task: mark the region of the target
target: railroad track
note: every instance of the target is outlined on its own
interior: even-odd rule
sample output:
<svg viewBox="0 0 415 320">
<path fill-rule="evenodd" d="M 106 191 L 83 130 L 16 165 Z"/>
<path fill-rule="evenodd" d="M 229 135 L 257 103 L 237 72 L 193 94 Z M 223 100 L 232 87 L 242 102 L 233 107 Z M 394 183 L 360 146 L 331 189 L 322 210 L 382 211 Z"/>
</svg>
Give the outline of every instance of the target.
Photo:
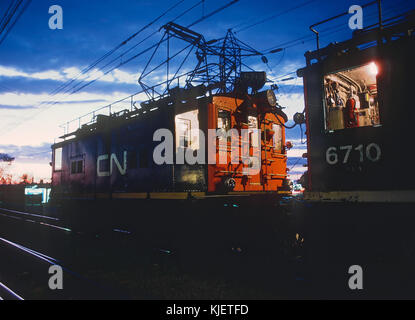
<svg viewBox="0 0 415 320">
<path fill-rule="evenodd" d="M 114 292 L 112 288 L 107 287 L 65 266 L 60 260 L 38 251 L 1 237 L 0 238 L 0 246 L 7 251 L 6 256 L 12 259 L 6 261 L 11 264 L 8 268 L 10 272 L 10 268 L 18 270 L 20 274 L 25 273 L 30 273 L 30 282 L 36 282 L 36 288 L 34 291 L 42 289 L 42 298 L 53 299 L 87 299 L 120 298 L 120 292 Z M 48 279 L 51 275 L 48 272 L 50 266 L 59 266 L 63 271 L 62 276 L 64 285 L 63 290 L 54 291 L 49 288 Z M 3 286 L 0 285 L 9 295 L 4 296 L 0 293 L 1 298 L 16 298 L 20 300 L 21 296 L 15 293 L 5 285 Z M 12 261 L 20 261 L 20 266 Z M 31 296 L 32 300 L 39 298 Z M 25 288 L 25 283 L 20 285 Z M 15 280 L 16 276 L 11 276 Z M 13 260 L 13 256 L 17 257 Z M 3 249 L 1 252 L 4 253 Z"/>
<path fill-rule="evenodd" d="M 15 292 L 7 286 L 4 283 L 0 282 L 0 300 L 24 300 L 24 298 Z"/>
<path fill-rule="evenodd" d="M 70 232 L 72 229 L 65 227 L 61 225 L 56 224 L 61 222 L 59 218 L 42 215 L 25 212 L 14 210 L 4 208 L 0 208 L 0 216 L 31 223 L 36 223 L 48 227 L 53 228 L 64 231 Z"/>
<path fill-rule="evenodd" d="M 0 297 L 5 300 L 14 299 L 25 296 L 29 299 L 100 299 L 126 297 L 123 293 L 88 277 L 81 272 L 75 271 L 77 263 L 72 262 L 73 253 L 68 254 L 68 249 L 74 244 L 72 251 L 76 253 L 82 237 L 76 237 L 77 241 L 73 242 L 72 230 L 58 224 L 60 219 L 26 212 L 0 208 L 0 216 L 5 219 L 0 232 L 0 281 L 3 281 L 3 286 L 0 286 Z M 62 268 L 64 281 L 64 290 L 58 291 L 49 290 L 48 280 L 52 275 L 48 273 L 50 266 L 58 266 Z M 33 235 L 29 238 L 23 235 L 30 232 L 37 233 L 33 240 Z M 41 296 L 30 295 L 30 292 L 42 291 Z M 58 258 L 52 257 L 59 254 L 63 255 Z M 42 243 L 37 238 L 45 238 Z M 42 247 L 35 250 L 33 246 Z M 25 294 L 18 294 L 14 291 L 21 292 Z M 16 288 L 15 291 L 9 288 Z M 49 251 L 53 253 L 44 253 Z"/>
<path fill-rule="evenodd" d="M 62 225 L 62 221 L 58 219 L 31 213 L 0 208 L 0 216 L 5 222 L 0 228 L 0 250 L 2 245 L 7 247 L 8 251 L 13 250 L 13 254 L 26 257 L 22 263 L 27 265 L 21 272 L 37 268 L 37 272 L 43 274 L 37 278 L 43 277 L 40 285 L 48 290 L 40 297 L 35 295 L 35 299 L 101 298 L 105 299 L 115 295 L 108 290 L 103 295 L 104 290 L 99 290 L 98 295 L 79 296 L 79 292 L 91 291 L 91 287 L 95 288 L 99 287 L 96 282 L 107 282 L 107 274 L 112 274 L 110 281 L 115 287 L 122 286 L 135 297 L 148 298 L 147 292 L 143 292 L 139 282 L 147 283 L 145 277 L 139 277 L 136 285 L 124 284 L 129 277 L 139 271 L 152 277 L 164 277 L 165 271 L 170 272 L 173 280 L 178 276 L 177 272 L 193 279 L 202 279 L 207 275 L 212 273 L 221 281 L 242 279 L 247 286 L 257 286 L 257 278 L 247 281 L 246 276 L 251 274 L 258 264 L 257 258 L 252 258 L 248 251 L 241 250 L 237 247 L 230 253 L 219 253 L 220 258 L 211 256 L 212 250 L 196 247 L 190 251 L 183 252 L 177 248 L 146 246 L 139 242 L 135 242 L 135 233 L 116 228 L 112 230 L 112 235 L 80 234 Z M 64 278 L 74 279 L 80 284 L 66 295 L 49 291 L 47 281 L 47 271 L 50 265 L 59 265 L 64 267 Z M 33 299 L 32 290 L 25 291 L 24 285 L 20 287 L 5 279 L 6 283 L 27 299 Z M 88 271 L 83 269 L 84 259 L 89 259 Z M 267 291 L 269 279 L 264 280 L 261 275 L 261 281 L 266 283 Z M 154 279 L 155 287 L 164 286 Z M 91 269 L 94 273 L 97 265 L 102 267 L 95 273 L 91 274 Z M 91 275 L 95 282 L 86 280 Z M 128 275 L 122 273 L 124 269 L 128 269 Z M 83 270 L 77 275 L 73 270 Z M 127 295 L 119 294 L 115 298 Z M 268 273 L 262 268 L 261 273 Z M 267 269 L 275 270 L 267 265 Z M 65 291 L 67 282 L 64 280 Z M 107 268 L 106 264 L 113 264 Z M 149 297 L 155 296 L 150 293 Z"/>
</svg>

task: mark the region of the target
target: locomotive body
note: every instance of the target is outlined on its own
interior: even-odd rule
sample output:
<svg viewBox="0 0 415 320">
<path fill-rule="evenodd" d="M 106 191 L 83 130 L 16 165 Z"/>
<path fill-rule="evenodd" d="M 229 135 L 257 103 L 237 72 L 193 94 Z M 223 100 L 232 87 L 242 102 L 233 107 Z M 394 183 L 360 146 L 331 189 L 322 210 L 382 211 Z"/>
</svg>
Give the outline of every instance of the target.
<svg viewBox="0 0 415 320">
<path fill-rule="evenodd" d="M 287 120 L 286 116 L 279 108 L 268 105 L 266 101 L 247 95 L 242 98 L 231 95 L 196 96 L 184 90 L 178 90 L 176 94 L 159 100 L 143 103 L 139 110 L 122 112 L 108 116 L 98 116 L 95 123 L 84 126 L 77 131 L 65 136 L 65 140 L 52 146 L 53 152 L 53 163 L 52 196 L 56 199 L 173 199 L 202 198 L 211 194 L 233 194 L 256 192 L 277 192 L 284 188 L 287 176 L 286 167 L 285 133 L 284 124 Z M 162 139 L 154 139 L 158 129 L 165 129 L 172 133 L 174 159 L 173 163 L 156 164 L 153 156 Z M 257 141 L 250 133 L 246 138 L 242 135 L 220 137 L 216 137 L 214 147 L 209 142 L 209 129 L 226 133 L 233 129 L 235 133 L 257 129 L 260 133 Z M 251 174 L 248 169 L 253 165 L 243 158 L 252 158 L 256 146 L 261 160 L 258 171 Z M 178 161 L 180 153 L 202 156 L 204 161 L 191 164 Z M 217 161 L 221 152 L 226 155 L 226 163 L 216 161 L 213 165 L 208 159 L 208 148 L 214 148 Z M 163 156 L 171 150 L 167 149 L 162 152 Z M 249 150 L 242 150 L 245 144 Z"/>
<path fill-rule="evenodd" d="M 379 28 L 373 28 L 356 33 L 352 39 L 341 43 L 332 44 L 325 48 L 306 53 L 307 66 L 296 73 L 304 79 L 308 148 L 308 171 L 305 176 L 307 190 L 305 198 L 315 201 L 327 200 L 332 201 L 393 202 L 413 202 L 415 193 L 413 183 L 415 176 L 414 167 L 403 165 L 409 155 L 413 138 L 412 122 L 415 118 L 412 95 L 413 77 L 415 70 L 413 59 L 415 52 L 413 29 L 415 22 L 413 14 L 403 21 L 394 22 Z"/>
</svg>

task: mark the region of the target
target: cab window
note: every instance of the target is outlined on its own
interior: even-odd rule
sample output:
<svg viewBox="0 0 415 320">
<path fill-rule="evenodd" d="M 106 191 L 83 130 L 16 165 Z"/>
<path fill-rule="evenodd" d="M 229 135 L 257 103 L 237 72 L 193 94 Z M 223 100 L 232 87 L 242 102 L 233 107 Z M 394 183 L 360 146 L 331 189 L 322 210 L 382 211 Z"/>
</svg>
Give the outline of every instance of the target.
<svg viewBox="0 0 415 320">
<path fill-rule="evenodd" d="M 230 112 L 225 110 L 219 109 L 218 112 L 218 122 L 217 129 L 221 129 L 226 131 L 224 132 L 228 132 L 231 128 L 231 114 Z"/>
<path fill-rule="evenodd" d="M 62 169 L 62 148 L 56 148 L 54 151 L 54 171 L 61 171 Z"/>
<path fill-rule="evenodd" d="M 79 174 L 84 172 L 84 161 L 82 160 L 75 160 L 71 162 L 71 174 Z"/>
<path fill-rule="evenodd" d="M 180 114 L 175 117 L 176 137 L 176 151 L 181 148 L 190 148 L 193 150 L 198 150 L 200 145 L 199 140 L 199 129 L 198 110 L 192 111 Z"/>
<path fill-rule="evenodd" d="M 331 132 L 339 130 L 362 127 L 377 126 L 381 125 L 379 114 L 377 77 L 378 71 L 378 66 L 374 61 L 368 64 L 333 73 L 328 74 L 324 76 L 325 110 L 325 123 L 326 131 Z"/>
<path fill-rule="evenodd" d="M 273 140 L 274 148 L 274 152 L 281 153 L 282 153 L 283 142 L 282 138 L 282 126 L 277 124 L 273 124 L 272 129 L 274 132 Z"/>
</svg>

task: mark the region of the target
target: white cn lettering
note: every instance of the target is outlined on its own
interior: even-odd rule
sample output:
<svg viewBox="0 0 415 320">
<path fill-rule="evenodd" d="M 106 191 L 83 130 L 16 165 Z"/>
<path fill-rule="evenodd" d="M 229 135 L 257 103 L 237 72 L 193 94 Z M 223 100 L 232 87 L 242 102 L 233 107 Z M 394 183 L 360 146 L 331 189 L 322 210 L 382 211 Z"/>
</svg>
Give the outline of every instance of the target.
<svg viewBox="0 0 415 320">
<path fill-rule="evenodd" d="M 114 163 L 121 175 L 126 175 L 127 171 L 127 151 L 124 151 L 122 165 L 120 163 L 116 155 L 115 154 L 111 154 L 111 156 L 107 155 L 102 155 L 97 157 L 97 165 L 96 163 L 97 171 L 97 176 L 100 177 L 106 177 L 111 176 L 113 172 L 113 169 Z M 100 164 L 103 161 L 107 161 L 110 157 L 110 171 L 101 171 Z"/>
</svg>

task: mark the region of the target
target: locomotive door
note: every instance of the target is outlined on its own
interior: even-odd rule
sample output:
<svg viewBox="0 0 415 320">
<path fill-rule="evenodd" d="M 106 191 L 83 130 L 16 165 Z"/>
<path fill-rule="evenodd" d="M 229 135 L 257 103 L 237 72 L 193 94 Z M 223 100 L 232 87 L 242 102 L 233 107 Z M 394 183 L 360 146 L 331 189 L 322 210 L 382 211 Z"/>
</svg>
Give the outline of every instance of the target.
<svg viewBox="0 0 415 320">
<path fill-rule="evenodd" d="M 62 162 L 63 158 L 63 147 L 59 147 L 54 149 L 53 154 L 53 181 L 52 181 L 55 186 L 64 185 L 64 179 Z"/>
<path fill-rule="evenodd" d="M 175 116 L 175 154 L 174 179 L 175 191 L 182 191 L 188 190 L 197 191 L 203 191 L 205 184 L 205 177 L 203 164 L 204 159 L 203 152 L 200 152 L 201 145 L 199 113 L 198 108 L 193 110 L 186 111 Z"/>
</svg>

